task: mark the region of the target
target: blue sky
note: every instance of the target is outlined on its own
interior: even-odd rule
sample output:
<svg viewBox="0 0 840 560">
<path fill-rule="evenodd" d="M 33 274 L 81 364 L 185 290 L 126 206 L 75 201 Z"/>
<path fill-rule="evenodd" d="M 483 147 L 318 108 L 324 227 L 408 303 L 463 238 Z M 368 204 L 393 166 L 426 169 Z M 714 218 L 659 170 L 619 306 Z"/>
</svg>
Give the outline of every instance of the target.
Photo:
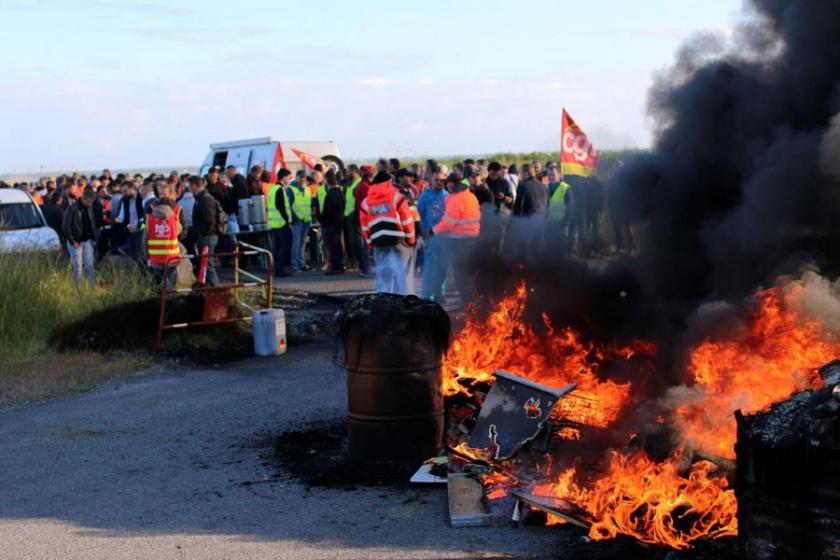
<svg viewBox="0 0 840 560">
<path fill-rule="evenodd" d="M 390 0 L 220 1 L 0 0 L 0 68 L 4 68 L 0 99 L 0 171 L 199 164 L 210 142 L 270 135 L 285 140 L 336 140 L 344 157 L 408 156 L 558 149 L 561 107 L 565 106 L 601 148 L 650 145 L 650 125 L 645 114 L 646 93 L 654 72 L 669 66 L 680 43 L 698 31 L 726 33 L 743 17 L 740 0 L 592 0 L 587 2 L 559 0 L 425 0 L 421 2 Z"/>
</svg>

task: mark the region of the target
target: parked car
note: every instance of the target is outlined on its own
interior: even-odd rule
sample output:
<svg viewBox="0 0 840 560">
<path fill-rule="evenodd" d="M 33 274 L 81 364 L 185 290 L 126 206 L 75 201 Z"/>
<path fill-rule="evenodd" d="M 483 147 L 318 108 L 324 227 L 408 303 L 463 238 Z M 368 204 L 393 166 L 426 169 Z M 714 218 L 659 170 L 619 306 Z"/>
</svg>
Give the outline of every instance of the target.
<svg viewBox="0 0 840 560">
<path fill-rule="evenodd" d="M 27 192 L 15 189 L 0 189 L 0 253 L 31 251 L 60 251 L 62 247 L 59 237 L 53 229 L 48 226 L 40 209 Z"/>
<path fill-rule="evenodd" d="M 294 172 L 304 168 L 304 164 L 294 150 L 319 158 L 324 164 L 337 170 L 343 170 L 344 164 L 340 158 L 337 143 L 330 141 L 275 141 L 270 137 L 260 138 L 210 144 L 210 150 L 198 171 L 201 176 L 205 176 L 212 165 L 223 169 L 231 165 L 236 166 L 239 172 L 246 176 L 251 167 L 258 164 L 270 173 L 270 181 L 276 181 L 276 174 L 279 169 L 284 167 Z"/>
</svg>

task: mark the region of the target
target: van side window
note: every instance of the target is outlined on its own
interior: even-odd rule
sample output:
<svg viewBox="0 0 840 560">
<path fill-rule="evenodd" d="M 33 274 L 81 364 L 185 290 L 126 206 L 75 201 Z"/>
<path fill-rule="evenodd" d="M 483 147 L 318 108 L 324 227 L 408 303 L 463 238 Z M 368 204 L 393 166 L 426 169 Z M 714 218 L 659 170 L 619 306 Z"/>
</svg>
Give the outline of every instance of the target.
<svg viewBox="0 0 840 560">
<path fill-rule="evenodd" d="M 226 151 L 222 151 L 220 152 L 216 152 L 213 157 L 213 166 L 217 167 L 224 170 L 227 158 L 228 152 Z"/>
</svg>

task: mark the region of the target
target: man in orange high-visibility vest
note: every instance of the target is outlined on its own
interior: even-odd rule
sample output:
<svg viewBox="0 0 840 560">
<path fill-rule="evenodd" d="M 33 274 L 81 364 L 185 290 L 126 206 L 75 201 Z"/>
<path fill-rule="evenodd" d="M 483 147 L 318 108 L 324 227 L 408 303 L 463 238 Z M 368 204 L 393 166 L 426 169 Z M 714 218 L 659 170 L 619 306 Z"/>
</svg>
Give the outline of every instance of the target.
<svg viewBox="0 0 840 560">
<path fill-rule="evenodd" d="M 162 279 L 165 270 L 167 285 L 170 289 L 174 287 L 177 268 L 180 261 L 180 245 L 179 240 L 184 234 L 182 210 L 174 201 L 175 191 L 168 185 L 160 188 L 160 198 L 154 206 L 150 208 L 146 218 L 147 251 L 148 263 L 157 278 Z"/>
<path fill-rule="evenodd" d="M 380 292 L 408 295 L 407 277 L 409 265 L 416 240 L 414 220 L 411 214 L 408 203 L 405 198 L 393 184 L 391 175 L 383 170 L 376 175 L 366 197 L 360 207 L 360 221 L 362 233 L 366 242 L 373 246 L 376 263 L 376 290 Z"/>
<path fill-rule="evenodd" d="M 481 214 L 478 199 L 463 182 L 459 173 L 451 173 L 446 181 L 446 187 L 450 194 L 445 199 L 445 208 L 443 217 L 433 229 L 434 235 L 442 238 L 442 251 L 444 255 L 441 268 L 444 279 L 449 264 L 451 264 L 463 306 L 472 300 L 473 292 L 472 284 L 470 278 L 469 260 L 475 248 L 475 243 L 480 233 Z"/>
</svg>

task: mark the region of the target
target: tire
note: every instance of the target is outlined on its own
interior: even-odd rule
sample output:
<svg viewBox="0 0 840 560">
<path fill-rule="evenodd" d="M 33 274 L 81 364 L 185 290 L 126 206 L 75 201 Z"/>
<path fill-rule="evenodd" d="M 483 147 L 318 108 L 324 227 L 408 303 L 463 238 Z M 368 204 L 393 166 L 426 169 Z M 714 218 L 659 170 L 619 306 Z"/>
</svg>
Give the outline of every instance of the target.
<svg viewBox="0 0 840 560">
<path fill-rule="evenodd" d="M 345 166 L 343 162 L 339 157 L 332 155 L 326 155 L 321 158 L 328 166 L 334 169 L 336 173 L 340 173 L 341 177 L 345 175 Z"/>
</svg>

